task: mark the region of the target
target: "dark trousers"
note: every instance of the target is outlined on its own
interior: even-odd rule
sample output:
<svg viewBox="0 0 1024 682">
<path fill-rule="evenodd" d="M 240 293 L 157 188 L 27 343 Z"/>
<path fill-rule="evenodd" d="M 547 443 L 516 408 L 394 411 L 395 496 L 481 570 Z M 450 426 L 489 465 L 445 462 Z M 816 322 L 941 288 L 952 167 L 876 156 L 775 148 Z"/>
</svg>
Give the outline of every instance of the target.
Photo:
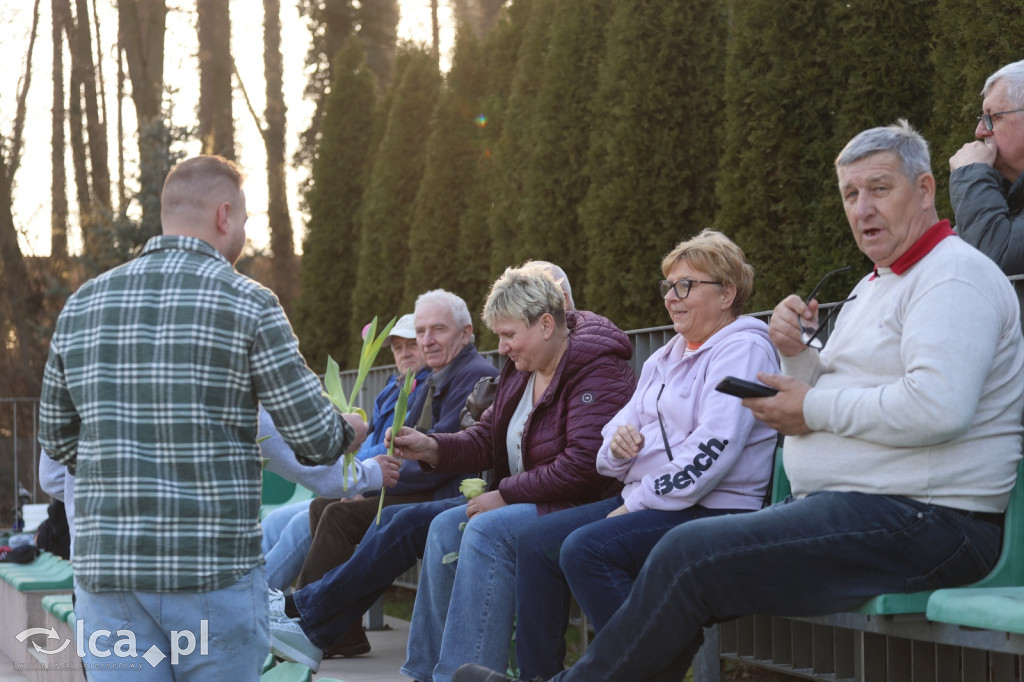
<svg viewBox="0 0 1024 682">
<path fill-rule="evenodd" d="M 301 588 L 322 578 L 327 572 L 349 560 L 375 520 L 379 504 L 379 496 L 365 497 L 343 499 L 315 498 L 309 507 L 309 519 L 312 538 L 312 543 L 297 579 L 297 587 Z M 407 495 L 385 495 L 384 507 L 427 501 L 433 498 L 431 491 Z"/>
<path fill-rule="evenodd" d="M 384 509 L 380 526 L 372 523 L 358 548 L 347 562 L 330 570 L 321 579 L 294 592 L 293 596 L 303 630 L 312 642 L 323 649 L 328 649 L 357 622 L 361 616 L 396 578 L 413 566 L 422 557 L 430 524 L 434 517 L 449 508 L 466 503 L 466 499 L 460 496 L 443 500 L 393 506 Z"/>
<path fill-rule="evenodd" d="M 594 639 L 582 659 L 553 679 L 595 681 L 682 680 L 701 642 L 701 627 L 745 615 L 815 616 L 848 610 L 881 593 L 921 591 L 962 585 L 983 578 L 997 560 L 1002 536 L 1000 526 L 949 509 L 898 497 L 857 493 L 823 492 L 751 513 L 692 520 L 669 531 L 653 548 L 626 601 Z"/>
</svg>

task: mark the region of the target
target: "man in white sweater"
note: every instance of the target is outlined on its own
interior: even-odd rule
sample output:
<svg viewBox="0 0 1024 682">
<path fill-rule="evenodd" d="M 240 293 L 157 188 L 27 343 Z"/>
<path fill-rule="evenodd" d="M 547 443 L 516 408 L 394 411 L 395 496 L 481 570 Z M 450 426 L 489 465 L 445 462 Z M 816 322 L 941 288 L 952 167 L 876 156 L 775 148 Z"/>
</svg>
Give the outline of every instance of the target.
<svg viewBox="0 0 1024 682">
<path fill-rule="evenodd" d="M 792 483 L 793 498 L 757 512 L 704 519 L 684 524 L 666 534 L 651 553 L 628 598 L 577 663 L 555 680 L 623 680 L 682 679 L 701 641 L 701 626 L 748 614 L 811 616 L 848 610 L 881 593 L 910 592 L 962 585 L 980 579 L 991 569 L 999 554 L 1002 520 L 1021 454 L 1021 415 L 1024 408 L 1024 348 L 1016 296 L 998 266 L 954 234 L 947 221 L 939 221 L 934 205 L 935 189 L 926 142 L 902 120 L 896 125 L 863 131 L 848 144 L 835 161 L 844 208 L 858 246 L 876 265 L 853 290 L 823 351 L 808 346 L 804 328 L 816 326 L 818 305 L 792 294 L 777 306 L 770 324 L 771 337 L 782 358 L 783 376 L 761 374 L 760 380 L 780 390 L 774 397 L 744 399 L 757 418 L 787 435 L 784 465 Z M 461 668 L 453 680 L 505 680 L 503 675 Z"/>
</svg>

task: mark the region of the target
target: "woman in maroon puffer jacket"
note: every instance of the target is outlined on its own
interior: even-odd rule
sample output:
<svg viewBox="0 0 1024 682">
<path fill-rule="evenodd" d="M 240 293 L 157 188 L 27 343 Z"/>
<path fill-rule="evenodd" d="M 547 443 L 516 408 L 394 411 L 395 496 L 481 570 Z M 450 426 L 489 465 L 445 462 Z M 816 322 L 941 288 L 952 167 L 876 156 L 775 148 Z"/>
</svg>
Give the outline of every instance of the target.
<svg viewBox="0 0 1024 682">
<path fill-rule="evenodd" d="M 508 269 L 492 287 L 482 318 L 499 336 L 499 352 L 509 357 L 500 377 L 495 400 L 477 424 L 463 432 L 425 436 L 404 428 L 395 440 L 396 454 L 448 472 L 495 471 L 491 489 L 464 504 L 439 514 L 431 524 L 410 631 L 407 660 L 401 673 L 420 681 L 446 680 L 461 663 L 507 661 L 514 609 L 515 545 L 519 527 L 537 515 L 610 497 L 619 491 L 618 481 L 598 474 L 594 465 L 603 426 L 628 401 L 637 380 L 627 362 L 633 351 L 627 336 L 606 318 L 584 311 L 565 313 L 561 290 L 542 268 L 530 264 L 518 269 Z"/>
</svg>

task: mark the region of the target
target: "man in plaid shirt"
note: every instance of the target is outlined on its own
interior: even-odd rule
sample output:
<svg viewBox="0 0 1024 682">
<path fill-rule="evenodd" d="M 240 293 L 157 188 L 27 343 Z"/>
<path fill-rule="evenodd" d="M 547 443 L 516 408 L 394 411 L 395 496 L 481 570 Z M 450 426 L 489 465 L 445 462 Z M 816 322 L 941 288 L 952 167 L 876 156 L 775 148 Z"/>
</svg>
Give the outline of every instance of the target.
<svg viewBox="0 0 1024 682">
<path fill-rule="evenodd" d="M 40 443 L 52 458 L 76 474 L 77 539 L 74 560 L 78 617 L 83 620 L 87 644 L 85 664 L 91 680 L 121 674 L 128 667 L 183 679 L 257 679 L 269 643 L 258 512 L 261 492 L 261 461 L 257 442 L 257 407 L 261 402 L 302 464 L 328 464 L 358 445 L 367 427 L 357 416 L 337 414 L 321 392 L 320 382 L 304 363 L 288 321 L 274 294 L 233 270 L 245 242 L 246 207 L 239 167 L 220 157 L 200 156 L 179 163 L 167 176 L 161 199 L 162 236 L 151 239 L 137 258 L 84 284 L 68 301 L 57 322 L 45 370 L 40 409 Z M 194 650 L 189 650 L 187 634 L 194 637 Z"/>
</svg>

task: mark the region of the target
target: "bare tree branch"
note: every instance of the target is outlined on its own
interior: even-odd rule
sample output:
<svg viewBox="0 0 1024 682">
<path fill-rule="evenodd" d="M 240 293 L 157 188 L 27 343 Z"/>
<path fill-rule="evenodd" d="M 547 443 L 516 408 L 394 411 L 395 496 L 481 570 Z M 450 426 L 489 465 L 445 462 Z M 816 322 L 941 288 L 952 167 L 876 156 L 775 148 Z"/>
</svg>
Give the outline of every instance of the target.
<svg viewBox="0 0 1024 682">
<path fill-rule="evenodd" d="M 40 0 L 35 0 L 33 8 L 33 18 L 28 50 L 25 65 L 25 72 L 21 82 L 21 87 L 17 101 L 17 107 L 6 178 L 8 192 L 12 190 L 14 176 L 20 164 L 23 131 L 26 117 L 26 102 L 31 80 L 31 67 L 39 17 Z"/>
<path fill-rule="evenodd" d="M 243 81 L 239 72 L 233 56 L 232 57 L 232 69 L 249 111 L 253 118 L 254 122 L 264 141 L 266 141 L 267 131 L 264 123 L 256 111 L 249 97 Z"/>
</svg>

